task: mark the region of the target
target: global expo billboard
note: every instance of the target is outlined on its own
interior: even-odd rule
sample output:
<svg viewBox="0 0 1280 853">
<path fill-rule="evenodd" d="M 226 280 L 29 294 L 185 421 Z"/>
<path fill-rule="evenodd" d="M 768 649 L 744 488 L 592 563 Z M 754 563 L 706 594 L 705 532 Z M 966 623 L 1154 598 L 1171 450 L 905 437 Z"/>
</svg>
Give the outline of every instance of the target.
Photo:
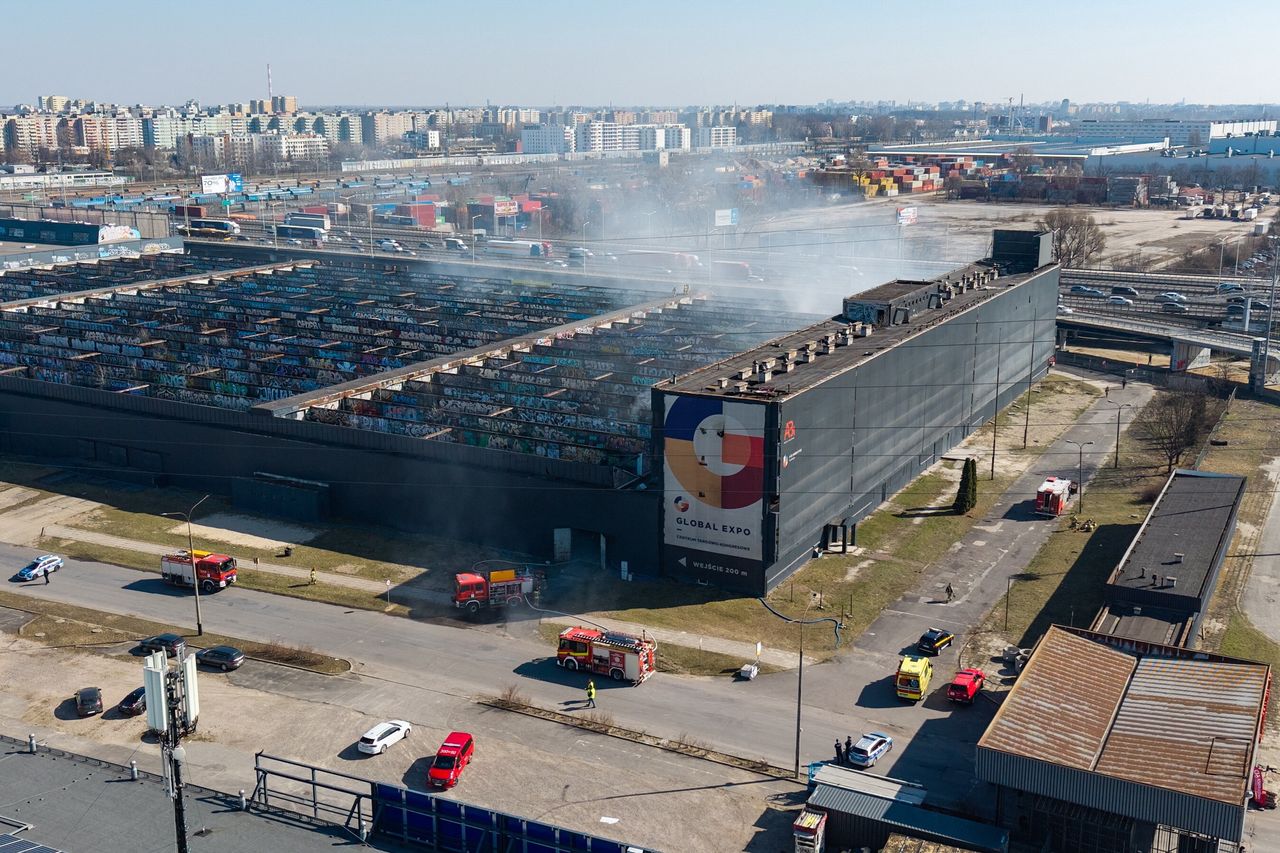
<svg viewBox="0 0 1280 853">
<path fill-rule="evenodd" d="M 765 406 L 699 396 L 669 395 L 665 397 L 664 428 L 664 543 L 669 546 L 752 560 L 762 560 Z"/>
</svg>

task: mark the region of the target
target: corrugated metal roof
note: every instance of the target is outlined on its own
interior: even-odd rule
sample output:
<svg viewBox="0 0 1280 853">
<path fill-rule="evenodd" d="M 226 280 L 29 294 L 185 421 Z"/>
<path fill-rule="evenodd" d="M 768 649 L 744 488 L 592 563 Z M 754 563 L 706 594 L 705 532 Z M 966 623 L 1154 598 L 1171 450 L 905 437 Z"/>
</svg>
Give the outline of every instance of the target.
<svg viewBox="0 0 1280 853">
<path fill-rule="evenodd" d="M 1267 665 L 1169 648 L 1135 650 L 1110 647 L 1105 636 L 1053 626 L 1046 633 L 978 746 L 1235 805 L 1242 802 L 1269 674 Z"/>
<path fill-rule="evenodd" d="M 1051 627 L 1037 646 L 1026 667 L 978 745 L 1090 771 L 1102 749 L 1111 722 L 1137 662 L 1134 656 Z"/>
<path fill-rule="evenodd" d="M 924 788 L 913 783 L 897 780 L 831 764 L 827 764 L 818 769 L 813 776 L 814 782 L 892 801 L 898 801 L 916 805 L 921 805 L 925 801 L 926 792 Z"/>
<path fill-rule="evenodd" d="M 1007 851 L 1008 835 L 1004 830 L 958 817 L 927 810 L 908 803 L 867 794 L 819 782 L 808 799 L 809 806 L 880 822 L 915 835 L 920 835 L 957 844 L 965 848 L 980 851 Z"/>
<path fill-rule="evenodd" d="M 1095 770 L 1099 772 L 1138 782 L 1170 788 L 1224 802 L 1237 803 L 1243 798 L 1249 773 L 1249 763 L 1265 689 L 1267 670 L 1266 665 L 1147 657 L 1140 660 Z"/>
</svg>

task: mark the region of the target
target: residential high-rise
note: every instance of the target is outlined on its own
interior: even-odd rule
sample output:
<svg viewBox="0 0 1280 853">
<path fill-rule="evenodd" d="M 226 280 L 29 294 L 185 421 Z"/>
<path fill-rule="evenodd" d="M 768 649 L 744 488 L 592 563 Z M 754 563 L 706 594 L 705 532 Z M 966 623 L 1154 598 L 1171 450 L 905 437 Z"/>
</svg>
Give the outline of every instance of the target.
<svg viewBox="0 0 1280 853">
<path fill-rule="evenodd" d="M 711 126 L 697 128 L 696 143 L 696 148 L 722 148 L 735 146 L 737 142 L 737 129 L 733 126 Z"/>
<path fill-rule="evenodd" d="M 291 115 L 298 112 L 298 104 L 296 96 L 288 96 L 280 95 L 271 97 L 271 112 L 279 114 L 287 114 Z"/>
<path fill-rule="evenodd" d="M 526 125 L 521 132 L 522 151 L 530 154 L 567 153 L 577 151 L 576 138 L 573 127 L 556 124 Z"/>
</svg>

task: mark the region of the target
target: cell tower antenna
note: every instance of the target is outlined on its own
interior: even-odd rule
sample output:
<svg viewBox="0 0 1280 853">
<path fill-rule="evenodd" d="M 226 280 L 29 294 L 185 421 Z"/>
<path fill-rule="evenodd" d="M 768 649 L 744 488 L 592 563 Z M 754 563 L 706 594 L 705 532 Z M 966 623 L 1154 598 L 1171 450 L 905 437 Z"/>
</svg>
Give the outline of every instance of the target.
<svg viewBox="0 0 1280 853">
<path fill-rule="evenodd" d="M 266 66 L 267 72 L 268 94 L 268 99 L 269 101 L 273 99 L 273 93 L 271 71 L 271 66 L 268 62 Z"/>
</svg>

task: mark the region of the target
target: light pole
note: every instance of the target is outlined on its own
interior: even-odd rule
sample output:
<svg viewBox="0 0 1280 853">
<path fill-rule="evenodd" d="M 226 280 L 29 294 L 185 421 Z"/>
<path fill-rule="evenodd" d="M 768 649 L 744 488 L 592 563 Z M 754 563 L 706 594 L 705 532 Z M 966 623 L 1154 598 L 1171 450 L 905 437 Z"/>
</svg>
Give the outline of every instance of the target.
<svg viewBox="0 0 1280 853">
<path fill-rule="evenodd" d="M 472 247 L 472 263 L 475 264 L 476 260 L 476 249 L 477 237 L 475 231 L 475 224 L 476 220 L 482 218 L 484 214 L 477 214 L 479 215 L 472 216 L 470 220 Z"/>
<path fill-rule="evenodd" d="M 1116 410 L 1117 414 L 1116 427 L 1115 453 L 1114 457 L 1113 468 L 1118 469 L 1119 465 L 1120 439 L 1121 417 L 1122 409 L 1133 406 L 1129 403 L 1118 403 L 1107 400 L 1102 401 L 1117 407 Z"/>
<path fill-rule="evenodd" d="M 192 517 L 195 511 L 210 495 L 206 494 L 186 512 L 165 512 L 160 514 L 165 517 L 180 518 L 186 521 L 188 529 L 188 557 L 191 562 L 193 588 L 195 592 L 195 602 L 197 635 L 202 637 L 203 633 L 200 605 L 199 579 L 197 573 L 197 561 L 194 553 L 192 531 Z"/>
<path fill-rule="evenodd" d="M 803 672 L 804 628 L 806 623 L 807 615 L 815 600 L 811 592 L 809 601 L 799 622 L 800 630 L 799 657 L 796 708 L 795 744 L 794 763 L 794 772 L 796 779 L 800 777 L 801 734 L 803 683 Z"/>
<path fill-rule="evenodd" d="M 584 221 L 582 225 L 582 243 L 583 251 L 582 263 L 584 274 L 587 268 L 586 232 L 587 226 L 591 224 L 590 221 Z"/>
<path fill-rule="evenodd" d="M 1079 451 L 1078 476 L 1078 483 L 1080 499 L 1079 509 L 1083 511 L 1084 507 L 1085 485 L 1083 479 L 1083 451 L 1084 447 L 1093 445 L 1094 441 L 1080 442 L 1067 439 L 1063 442 L 1077 446 Z"/>
<path fill-rule="evenodd" d="M 1280 275 L 1280 238 L 1271 234 L 1268 238 L 1273 256 L 1273 275 L 1269 295 L 1268 306 L 1267 329 L 1263 347 L 1262 388 L 1266 387 L 1269 365 L 1269 354 L 1274 318 L 1277 284 L 1277 280 Z"/>
<path fill-rule="evenodd" d="M 648 237 L 651 242 L 653 239 L 653 223 L 652 216 L 660 211 L 655 210 L 645 213 L 640 214 L 647 218 L 648 232 Z"/>
</svg>

